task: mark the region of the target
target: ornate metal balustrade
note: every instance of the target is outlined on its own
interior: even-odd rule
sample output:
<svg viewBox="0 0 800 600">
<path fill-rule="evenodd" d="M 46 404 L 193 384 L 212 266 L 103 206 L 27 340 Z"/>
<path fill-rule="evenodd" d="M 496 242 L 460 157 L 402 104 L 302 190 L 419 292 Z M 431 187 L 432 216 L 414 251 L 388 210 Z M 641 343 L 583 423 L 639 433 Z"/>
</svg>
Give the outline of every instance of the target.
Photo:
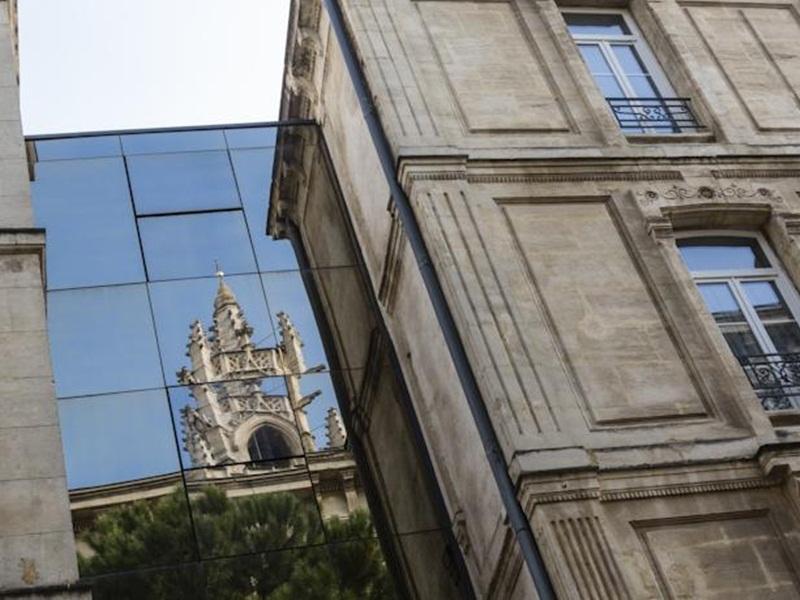
<svg viewBox="0 0 800 600">
<path fill-rule="evenodd" d="M 700 125 L 690 106 L 690 100 L 686 98 L 606 98 L 622 130 L 628 133 L 693 133 L 703 131 L 704 127 Z"/>
<path fill-rule="evenodd" d="M 800 352 L 790 354 L 768 354 L 744 356 L 738 357 L 741 364 L 753 388 L 760 399 L 764 409 L 769 411 L 782 410 L 795 410 L 800 409 Z"/>
</svg>

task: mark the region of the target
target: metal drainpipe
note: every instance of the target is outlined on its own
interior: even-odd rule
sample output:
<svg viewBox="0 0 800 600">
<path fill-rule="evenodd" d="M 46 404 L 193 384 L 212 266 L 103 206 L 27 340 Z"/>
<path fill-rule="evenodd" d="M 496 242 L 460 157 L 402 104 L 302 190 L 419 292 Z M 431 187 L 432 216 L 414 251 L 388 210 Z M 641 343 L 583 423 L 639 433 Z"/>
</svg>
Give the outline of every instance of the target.
<svg viewBox="0 0 800 600">
<path fill-rule="evenodd" d="M 368 128 L 404 229 L 435 313 L 473 418 L 512 529 L 541 600 L 555 599 L 556 595 L 528 520 L 519 501 L 496 435 L 443 290 L 409 200 L 396 178 L 395 162 L 387 136 L 379 120 L 366 80 L 356 56 L 352 41 L 346 29 L 339 0 L 323 0 Z"/>
</svg>

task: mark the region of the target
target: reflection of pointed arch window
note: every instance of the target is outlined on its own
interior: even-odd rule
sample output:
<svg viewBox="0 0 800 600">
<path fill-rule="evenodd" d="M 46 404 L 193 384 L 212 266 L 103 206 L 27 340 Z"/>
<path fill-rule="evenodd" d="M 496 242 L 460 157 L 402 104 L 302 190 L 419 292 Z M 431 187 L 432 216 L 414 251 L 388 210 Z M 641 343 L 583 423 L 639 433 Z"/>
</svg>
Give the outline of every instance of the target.
<svg viewBox="0 0 800 600">
<path fill-rule="evenodd" d="M 794 408 L 797 404 L 800 380 L 800 327 L 797 320 L 800 315 L 800 299 L 794 287 L 783 272 L 777 259 L 759 235 L 724 232 L 718 235 L 686 236 L 678 239 L 677 244 L 683 258 L 705 302 L 733 353 L 738 358 L 763 400 L 766 392 L 782 395 L 764 402 L 766 408 Z"/>
<path fill-rule="evenodd" d="M 283 435 L 272 427 L 266 426 L 261 426 L 252 434 L 248 443 L 248 451 L 251 461 L 257 461 L 272 460 L 280 458 L 286 458 L 292 454 L 289 444 Z"/>
</svg>

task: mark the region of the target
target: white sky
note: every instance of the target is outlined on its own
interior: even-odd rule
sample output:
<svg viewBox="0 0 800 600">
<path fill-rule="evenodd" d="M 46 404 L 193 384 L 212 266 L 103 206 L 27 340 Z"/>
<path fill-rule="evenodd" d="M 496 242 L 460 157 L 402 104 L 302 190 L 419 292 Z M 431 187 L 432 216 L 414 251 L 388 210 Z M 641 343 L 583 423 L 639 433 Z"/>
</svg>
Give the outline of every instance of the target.
<svg viewBox="0 0 800 600">
<path fill-rule="evenodd" d="M 22 125 L 26 135 L 139 128 L 203 125 L 276 120 L 278 116 L 289 0 L 19 0 Z"/>
</svg>

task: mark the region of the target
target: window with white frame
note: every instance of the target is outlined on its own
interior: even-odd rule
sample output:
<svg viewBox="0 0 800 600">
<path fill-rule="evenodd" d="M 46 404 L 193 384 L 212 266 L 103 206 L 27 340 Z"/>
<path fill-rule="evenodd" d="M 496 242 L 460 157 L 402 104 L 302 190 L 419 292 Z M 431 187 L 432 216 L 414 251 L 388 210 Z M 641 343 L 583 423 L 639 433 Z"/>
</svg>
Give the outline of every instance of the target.
<svg viewBox="0 0 800 600">
<path fill-rule="evenodd" d="M 793 285 L 783 272 L 778 261 L 760 235 L 723 232 L 718 234 L 690 235 L 677 239 L 679 250 L 705 302 L 733 353 L 739 360 L 768 410 L 800 408 L 800 327 L 797 320 L 800 315 L 800 298 Z"/>
<path fill-rule="evenodd" d="M 678 98 L 655 57 L 649 48 L 629 13 L 624 10 L 570 9 L 562 12 L 567 26 L 588 68 L 601 92 L 607 100 L 623 131 L 627 133 L 678 133 L 700 129 L 686 99 Z"/>
</svg>

